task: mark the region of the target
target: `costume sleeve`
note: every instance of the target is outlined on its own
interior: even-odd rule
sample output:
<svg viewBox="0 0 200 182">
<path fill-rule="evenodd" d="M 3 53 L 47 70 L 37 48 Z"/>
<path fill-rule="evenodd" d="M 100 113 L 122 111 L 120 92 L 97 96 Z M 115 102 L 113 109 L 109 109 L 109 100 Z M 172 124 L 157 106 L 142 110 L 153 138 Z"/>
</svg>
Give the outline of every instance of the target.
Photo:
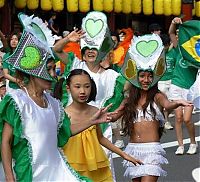
<svg viewBox="0 0 200 182">
<path fill-rule="evenodd" d="M 17 145 L 21 137 L 22 133 L 22 128 L 20 115 L 17 109 L 15 108 L 17 107 L 15 102 L 12 98 L 12 97 L 8 95 L 7 94 L 1 102 L 0 105 L 0 143 L 2 140 L 2 134 L 4 123 L 5 122 L 12 126 L 13 130 L 13 146 Z"/>
<path fill-rule="evenodd" d="M 4 123 L 6 122 L 12 126 L 13 130 L 13 136 L 12 153 L 12 157 L 16 162 L 14 166 L 14 170 L 16 174 L 17 178 L 17 181 L 32 181 L 32 170 L 31 159 L 32 161 L 31 155 L 31 151 L 29 147 L 28 142 L 25 138 L 22 137 L 22 127 L 20 114 L 16 104 L 14 100 L 10 95 L 6 95 L 0 104 L 0 145 L 2 141 L 2 134 Z M 0 155 L 0 159 L 1 161 L 1 157 Z"/>
<path fill-rule="evenodd" d="M 71 136 L 72 135 L 71 132 L 70 125 L 71 125 L 69 117 L 67 116 L 63 108 L 63 118 L 62 116 L 63 120 L 60 123 L 58 127 L 58 147 L 63 147 L 67 142 Z"/>
<path fill-rule="evenodd" d="M 123 90 L 124 90 L 125 81 L 126 81 L 124 77 L 120 75 L 120 76 L 117 77 L 115 86 L 113 96 L 105 102 L 104 107 L 112 103 L 112 107 L 108 110 L 111 112 L 114 111 L 119 107 L 122 102 L 124 98 Z M 108 125 L 108 123 L 103 123 L 101 124 L 100 125 L 100 126 L 102 130 L 103 133 L 106 129 Z"/>
</svg>

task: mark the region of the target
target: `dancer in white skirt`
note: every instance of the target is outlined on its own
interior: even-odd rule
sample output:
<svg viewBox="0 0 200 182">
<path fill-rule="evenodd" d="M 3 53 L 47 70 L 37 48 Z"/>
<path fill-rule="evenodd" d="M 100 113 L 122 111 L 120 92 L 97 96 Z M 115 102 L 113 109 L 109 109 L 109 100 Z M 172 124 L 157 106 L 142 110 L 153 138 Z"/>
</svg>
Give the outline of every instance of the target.
<svg viewBox="0 0 200 182">
<path fill-rule="evenodd" d="M 123 163 L 125 168 L 124 176 L 129 178 L 133 181 L 150 181 L 152 182 L 157 181 L 159 176 L 166 176 L 167 173 L 161 168 L 161 164 L 167 164 L 168 162 L 164 156 L 165 152 L 160 143 L 160 139 L 164 124 L 164 117 L 162 111 L 164 107 L 167 110 L 171 110 L 181 106 L 191 105 L 190 103 L 184 100 L 178 100 L 175 102 L 171 102 L 167 99 L 166 95 L 158 90 L 157 83 L 159 79 L 165 72 L 165 57 L 163 53 L 163 46 L 160 37 L 156 35 L 146 35 L 139 37 L 134 37 L 129 50 L 126 56 L 125 62 L 122 68 L 123 75 L 129 80 L 131 84 L 128 97 L 124 109 L 120 114 L 123 114 L 122 121 L 123 132 L 131 138 L 125 150 L 125 152 L 143 162 L 143 165 L 134 165 L 124 159 Z"/>
</svg>

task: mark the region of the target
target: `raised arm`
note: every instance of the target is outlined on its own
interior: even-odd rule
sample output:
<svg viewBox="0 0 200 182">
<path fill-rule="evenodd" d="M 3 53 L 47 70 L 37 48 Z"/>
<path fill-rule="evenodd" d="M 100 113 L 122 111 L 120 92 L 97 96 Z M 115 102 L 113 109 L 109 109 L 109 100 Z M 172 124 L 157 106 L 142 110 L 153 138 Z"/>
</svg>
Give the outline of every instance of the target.
<svg viewBox="0 0 200 182">
<path fill-rule="evenodd" d="M 68 54 L 63 51 L 64 46 L 69 42 L 75 42 L 80 41 L 80 39 L 84 34 L 85 33 L 81 30 L 76 29 L 73 31 L 65 37 L 62 39 L 56 42 L 56 43 L 53 48 L 53 49 L 56 54 L 61 60 L 64 64 L 67 64 L 68 62 Z"/>
<path fill-rule="evenodd" d="M 7 182 L 13 182 L 15 181 L 12 168 L 12 156 L 11 147 L 13 135 L 12 134 L 13 130 L 11 126 L 7 123 L 5 122 L 2 135 L 2 136 L 1 153 L 3 165 L 6 181 Z"/>
<path fill-rule="evenodd" d="M 111 122 L 112 118 L 112 115 L 116 114 L 116 112 L 107 112 L 108 110 L 112 105 L 113 104 L 109 104 L 107 107 L 99 109 L 89 120 L 78 123 L 74 122 L 71 119 L 71 123 L 77 123 L 75 124 L 71 124 L 70 126 L 72 134 L 73 135 L 75 135 L 79 133 L 93 125 L 99 124 L 100 123 L 104 123 Z"/>
<path fill-rule="evenodd" d="M 168 111 L 175 109 L 180 106 L 190 106 L 190 107 L 194 105 L 190 102 L 182 99 L 181 100 L 169 101 L 167 97 L 167 96 L 162 93 L 158 93 L 156 96 L 156 102 L 160 104 L 158 105 L 160 105 L 167 110 L 170 110 Z"/>
<path fill-rule="evenodd" d="M 178 24 L 182 24 L 182 22 L 181 18 L 177 17 L 175 17 L 172 21 L 169 28 L 169 33 L 168 31 L 171 41 L 172 42 L 174 47 L 177 47 L 178 42 L 176 34 L 176 25 Z"/>
</svg>

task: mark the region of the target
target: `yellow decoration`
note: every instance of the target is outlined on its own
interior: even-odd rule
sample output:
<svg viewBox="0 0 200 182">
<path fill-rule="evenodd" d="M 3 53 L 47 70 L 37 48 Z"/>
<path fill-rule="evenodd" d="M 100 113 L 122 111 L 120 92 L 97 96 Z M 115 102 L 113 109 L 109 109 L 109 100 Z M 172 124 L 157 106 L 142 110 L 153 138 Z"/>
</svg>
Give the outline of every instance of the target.
<svg viewBox="0 0 200 182">
<path fill-rule="evenodd" d="M 172 15 L 172 0 L 164 0 L 164 14 L 165 16 L 169 16 Z"/>
<path fill-rule="evenodd" d="M 96 11 L 103 11 L 103 0 L 93 0 L 93 9 Z"/>
<path fill-rule="evenodd" d="M 181 0 L 171 0 L 171 2 L 172 14 L 175 16 L 179 16 L 181 13 Z"/>
<path fill-rule="evenodd" d="M 39 0 L 27 0 L 27 5 L 28 9 L 33 10 L 37 9 L 39 5 Z"/>
<path fill-rule="evenodd" d="M 55 11 L 62 11 L 64 8 L 64 0 L 52 0 L 52 4 L 54 12 Z"/>
<path fill-rule="evenodd" d="M 132 13 L 135 14 L 140 14 L 142 10 L 142 4 L 141 0 L 132 0 Z"/>
<path fill-rule="evenodd" d="M 114 12 L 119 13 L 122 11 L 122 0 L 114 0 Z"/>
<path fill-rule="evenodd" d="M 41 0 L 40 3 L 41 9 L 45 11 L 48 11 L 52 9 L 52 4 L 51 0 Z"/>
<path fill-rule="evenodd" d="M 197 17 L 200 17 L 200 1 L 196 1 L 195 8 L 195 13 Z"/>
<path fill-rule="evenodd" d="M 193 2 L 193 3 L 192 16 L 195 16 L 195 12 L 196 14 L 195 9 L 195 3 L 196 5 L 195 0 Z"/>
<path fill-rule="evenodd" d="M 90 0 L 79 0 L 79 8 L 80 12 L 86 12 L 90 11 Z M 72 0 L 73 2 L 74 4 L 74 0 Z"/>
<path fill-rule="evenodd" d="M 153 0 L 143 0 L 143 11 L 144 15 L 151 15 L 153 12 Z"/>
<path fill-rule="evenodd" d="M 5 2 L 5 0 L 0 0 L 0 8 L 4 6 Z"/>
<path fill-rule="evenodd" d="M 109 12 L 113 11 L 113 0 L 104 0 L 103 3 L 103 8 L 105 12 Z"/>
<path fill-rule="evenodd" d="M 66 0 L 67 7 L 67 11 L 70 12 L 77 12 L 78 10 L 78 5 L 79 7 L 78 2 L 78 0 Z M 80 1 L 79 2 L 80 4 Z"/>
<path fill-rule="evenodd" d="M 15 7 L 21 9 L 25 8 L 26 6 L 26 0 L 15 0 L 14 4 L 15 2 Z"/>
<path fill-rule="evenodd" d="M 164 0 L 154 0 L 154 13 L 157 15 L 163 15 L 164 13 Z"/>
<path fill-rule="evenodd" d="M 137 74 L 137 70 L 135 61 L 130 59 L 129 59 L 127 63 L 127 66 L 125 70 L 125 76 L 129 79 L 134 79 L 135 78 Z"/>
<path fill-rule="evenodd" d="M 155 70 L 155 75 L 160 77 L 161 76 L 164 74 L 165 68 L 165 58 L 164 60 L 161 56 L 161 58 L 159 58 L 158 62 L 157 62 Z"/>
<path fill-rule="evenodd" d="M 132 9 L 131 4 L 132 0 L 123 0 L 122 3 L 123 1 L 122 6 L 122 12 L 126 14 L 131 13 Z"/>
</svg>

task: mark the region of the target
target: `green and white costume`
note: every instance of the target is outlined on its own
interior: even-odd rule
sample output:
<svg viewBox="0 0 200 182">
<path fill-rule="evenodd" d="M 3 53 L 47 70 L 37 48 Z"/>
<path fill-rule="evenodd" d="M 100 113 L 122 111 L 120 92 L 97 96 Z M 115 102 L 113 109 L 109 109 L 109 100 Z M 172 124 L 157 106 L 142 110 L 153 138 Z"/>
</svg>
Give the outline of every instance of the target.
<svg viewBox="0 0 200 182">
<path fill-rule="evenodd" d="M 68 140 L 71 135 L 69 118 L 66 116 L 63 108 L 59 101 L 55 99 L 48 94 L 44 93 L 45 98 L 48 104 L 48 108 L 42 108 L 35 103 L 29 96 L 27 93 L 20 89 L 17 89 L 8 95 L 6 95 L 0 106 L 0 139 L 2 139 L 2 132 L 4 123 L 7 122 L 13 129 L 13 133 L 12 156 L 15 162 L 14 169 L 17 181 L 87 181 L 87 179 L 79 176 L 69 165 L 63 157 L 61 152 L 57 146 L 62 147 Z"/>
</svg>

